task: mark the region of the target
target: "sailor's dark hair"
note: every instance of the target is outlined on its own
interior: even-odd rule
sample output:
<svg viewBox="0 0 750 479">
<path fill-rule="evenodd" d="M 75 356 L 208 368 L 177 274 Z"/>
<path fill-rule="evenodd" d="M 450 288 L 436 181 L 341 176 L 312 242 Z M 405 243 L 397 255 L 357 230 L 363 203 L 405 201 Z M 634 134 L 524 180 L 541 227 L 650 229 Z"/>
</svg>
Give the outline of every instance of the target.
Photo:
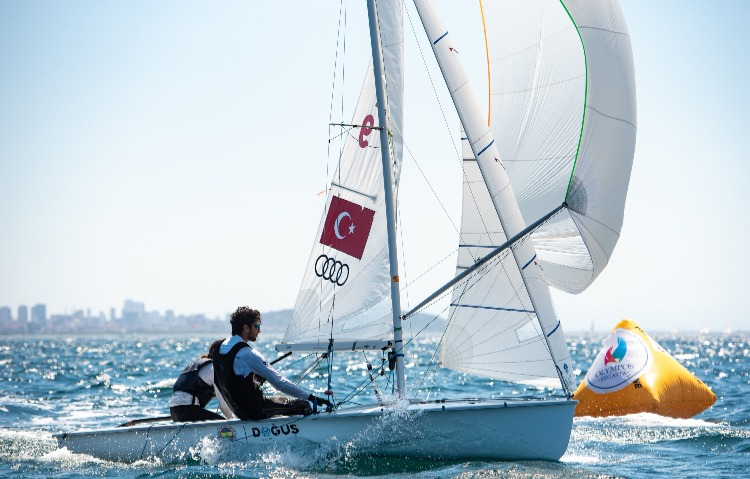
<svg viewBox="0 0 750 479">
<path fill-rule="evenodd" d="M 223 337 L 222 339 L 218 339 L 216 340 L 209 346 L 208 353 L 202 354 L 199 358 L 204 358 L 213 359 L 215 350 L 216 351 L 218 351 L 218 349 L 224 341 Z"/>
<path fill-rule="evenodd" d="M 242 331 L 244 323 L 245 324 L 251 325 L 261 320 L 261 315 L 259 311 L 245 306 L 239 306 L 229 319 L 232 327 L 232 335 L 239 335 Z"/>
</svg>

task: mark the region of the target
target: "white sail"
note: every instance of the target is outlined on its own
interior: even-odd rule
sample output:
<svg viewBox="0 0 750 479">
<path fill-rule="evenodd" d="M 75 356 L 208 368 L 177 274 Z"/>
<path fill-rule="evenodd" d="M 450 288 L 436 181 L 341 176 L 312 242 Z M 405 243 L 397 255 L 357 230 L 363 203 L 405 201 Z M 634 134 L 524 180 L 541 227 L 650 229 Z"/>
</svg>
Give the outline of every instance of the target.
<svg viewBox="0 0 750 479">
<path fill-rule="evenodd" d="M 338 166 L 332 178 L 325 210 L 319 226 L 290 324 L 284 338 L 283 343 L 315 343 L 317 348 L 328 344 L 330 337 L 335 340 L 392 339 L 392 329 L 389 264 L 380 140 L 373 70 L 370 65 L 351 123 L 359 126 L 349 131 Z M 401 136 L 402 127 L 403 69 L 402 12 L 400 0 L 387 0 L 394 5 L 379 12 L 387 94 L 388 129 L 399 133 L 391 136 L 395 179 L 400 169 L 402 145 Z"/>
<path fill-rule="evenodd" d="M 617 0 L 498 0 L 482 2 L 490 73 L 490 103 L 491 129 L 512 184 L 525 221 L 529 224 L 566 201 L 568 209 L 539 230 L 532 238 L 548 283 L 564 291 L 578 293 L 590 285 L 606 265 L 619 238 L 635 145 L 636 129 L 635 81 L 629 34 Z"/>
<path fill-rule="evenodd" d="M 451 314 L 451 328 L 456 333 L 446 334 L 442 344 L 443 366 L 501 379 L 509 378 L 505 371 L 509 364 L 515 363 L 522 368 L 513 378 L 524 377 L 531 380 L 552 376 L 558 377 L 564 390 L 571 394 L 576 383 L 563 331 L 555 311 L 531 242 L 522 241 L 515 244 L 501 267 L 492 268 L 487 278 L 481 278 L 471 289 L 486 292 L 475 297 L 482 302 L 455 302 L 456 295 L 462 293 L 454 288 L 454 304 Z M 450 33 L 430 0 L 415 0 L 415 4 L 466 134 L 468 143 L 476 158 L 489 201 L 477 206 L 482 217 L 488 217 L 494 210 L 504 235 L 511 237 L 521 232 L 525 227 L 513 190 L 493 137 L 482 114 L 469 79 L 464 70 Z M 479 358 L 473 364 L 482 366 L 468 368 L 455 358 Z M 524 357 L 527 347 L 540 352 L 540 356 Z M 495 334 L 492 338 L 478 343 L 474 338 L 484 338 L 488 332 Z M 488 369 L 483 361 L 503 363 Z"/>
<path fill-rule="evenodd" d="M 440 356 L 441 365 L 459 371 L 515 382 L 533 382 L 558 377 L 541 327 L 538 322 L 520 271 L 510 251 L 506 250 L 453 288 L 449 324 L 444 336 Z M 479 167 L 466 138 L 463 138 L 464 181 L 461 232 L 456 274 L 460 274 L 507 240 L 503 227 L 496 213 Z"/>
</svg>

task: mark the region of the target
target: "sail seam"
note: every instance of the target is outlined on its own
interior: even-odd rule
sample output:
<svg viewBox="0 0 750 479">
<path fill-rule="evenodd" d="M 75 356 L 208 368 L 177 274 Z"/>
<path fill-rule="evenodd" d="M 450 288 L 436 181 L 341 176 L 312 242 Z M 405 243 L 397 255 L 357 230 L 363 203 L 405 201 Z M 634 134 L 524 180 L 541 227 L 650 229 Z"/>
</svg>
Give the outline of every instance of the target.
<svg viewBox="0 0 750 479">
<path fill-rule="evenodd" d="M 499 97 L 507 95 L 516 95 L 522 93 L 534 92 L 547 89 L 550 87 L 555 86 L 564 85 L 562 84 L 573 82 L 582 78 L 585 78 L 585 75 L 578 75 L 554 82 L 550 82 L 542 84 L 540 83 L 530 88 L 527 88 L 509 91 L 505 91 L 492 93 L 492 97 L 493 96 Z"/>
<path fill-rule="evenodd" d="M 637 129 L 636 125 L 625 119 L 616 117 L 606 114 L 599 110 L 589 105 L 588 104 L 587 108 L 594 112 L 607 118 L 625 123 L 637 130 Z"/>
<path fill-rule="evenodd" d="M 580 26 L 579 29 L 584 29 L 600 31 L 617 35 L 621 35 L 626 37 L 630 40 L 630 37 L 628 33 L 613 30 L 599 27 L 589 26 Z"/>
</svg>

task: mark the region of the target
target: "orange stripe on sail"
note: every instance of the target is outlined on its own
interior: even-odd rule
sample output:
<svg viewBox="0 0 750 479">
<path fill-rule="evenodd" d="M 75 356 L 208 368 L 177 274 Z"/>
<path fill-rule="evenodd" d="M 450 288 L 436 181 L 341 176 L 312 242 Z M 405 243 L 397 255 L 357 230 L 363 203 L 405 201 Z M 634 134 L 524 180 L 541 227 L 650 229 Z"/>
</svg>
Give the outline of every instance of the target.
<svg viewBox="0 0 750 479">
<path fill-rule="evenodd" d="M 482 23 L 484 34 L 485 47 L 487 66 L 487 72 L 488 82 L 487 86 L 488 102 L 487 101 L 488 109 L 488 126 L 490 125 L 491 113 L 491 80 L 490 63 L 488 45 L 487 32 L 484 13 L 483 9 L 482 0 L 479 0 L 479 5 L 482 19 Z"/>
</svg>

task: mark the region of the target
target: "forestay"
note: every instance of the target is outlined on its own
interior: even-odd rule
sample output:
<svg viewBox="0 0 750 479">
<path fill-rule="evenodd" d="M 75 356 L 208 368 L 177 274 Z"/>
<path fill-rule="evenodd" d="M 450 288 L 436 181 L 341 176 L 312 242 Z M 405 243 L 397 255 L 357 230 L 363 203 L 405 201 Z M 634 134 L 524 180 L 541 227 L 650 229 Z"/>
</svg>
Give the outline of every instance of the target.
<svg viewBox="0 0 750 479">
<path fill-rule="evenodd" d="M 567 292 L 578 293 L 590 285 L 606 265 L 619 238 L 635 145 L 636 129 L 635 83 L 630 38 L 619 4 L 614 0 L 542 0 L 528 1 L 501 0 L 483 3 L 490 76 L 490 105 L 491 129 L 514 189 L 525 221 L 531 223 L 565 201 L 569 209 L 540 229 L 532 238 L 548 283 Z"/>
<path fill-rule="evenodd" d="M 283 343 L 313 343 L 312 349 L 324 349 L 330 339 L 351 341 L 379 339 L 392 339 L 392 327 L 389 264 L 380 140 L 373 70 L 369 67 L 352 120 L 354 127 L 348 132 L 342 154 L 328 191 L 326 207 L 318 229 L 291 321 L 284 337 Z M 401 135 L 403 119 L 402 107 L 403 89 L 403 14 L 400 0 L 388 0 L 391 8 L 379 8 L 379 16 L 387 95 L 387 107 L 392 151 L 394 182 L 398 182 L 402 153 Z"/>
</svg>

